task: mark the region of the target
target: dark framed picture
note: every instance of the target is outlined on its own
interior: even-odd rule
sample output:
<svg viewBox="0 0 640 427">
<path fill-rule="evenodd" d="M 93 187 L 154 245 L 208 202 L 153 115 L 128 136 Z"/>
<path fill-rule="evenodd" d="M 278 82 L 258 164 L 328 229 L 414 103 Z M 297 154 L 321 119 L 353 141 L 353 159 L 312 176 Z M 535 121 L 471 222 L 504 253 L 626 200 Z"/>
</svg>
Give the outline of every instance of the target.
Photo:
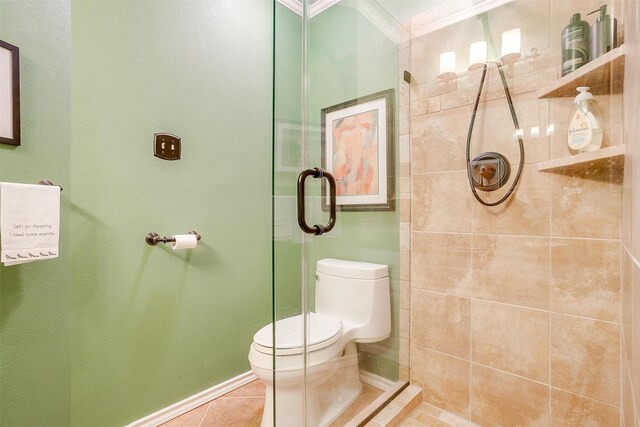
<svg viewBox="0 0 640 427">
<path fill-rule="evenodd" d="M 19 48 L 0 40 L 0 143 L 20 146 L 20 96 L 19 71 Z"/>
<path fill-rule="evenodd" d="M 336 195 L 337 209 L 343 211 L 387 211 L 395 209 L 393 140 L 394 132 L 394 113 L 393 109 L 394 89 L 390 89 L 355 99 L 322 109 L 321 125 L 322 159 L 323 168 L 333 174 L 336 181 Z M 323 185 L 323 209 L 328 209 L 326 189 Z"/>
</svg>

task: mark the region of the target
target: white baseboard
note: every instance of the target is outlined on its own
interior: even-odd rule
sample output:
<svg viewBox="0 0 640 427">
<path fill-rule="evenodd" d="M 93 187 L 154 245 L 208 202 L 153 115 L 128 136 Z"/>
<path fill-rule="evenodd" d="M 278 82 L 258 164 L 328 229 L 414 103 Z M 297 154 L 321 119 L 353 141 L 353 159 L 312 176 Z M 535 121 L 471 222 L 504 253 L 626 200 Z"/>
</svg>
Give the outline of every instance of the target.
<svg viewBox="0 0 640 427">
<path fill-rule="evenodd" d="M 386 391 L 392 388 L 396 383 L 395 381 L 392 381 L 383 377 L 364 370 L 360 369 L 359 373 L 361 382 L 372 386 L 382 390 Z"/>
<path fill-rule="evenodd" d="M 125 427 L 154 427 L 166 422 L 183 414 L 199 406 L 249 383 L 257 378 L 253 372 L 249 371 L 222 383 L 205 390 L 147 416 L 128 425 Z"/>
<path fill-rule="evenodd" d="M 212 400 L 230 392 L 257 379 L 256 375 L 251 371 L 249 371 L 222 383 L 214 386 L 176 403 L 129 424 L 125 427 L 154 427 L 171 420 Z M 367 371 L 360 370 L 360 380 L 364 383 L 383 390 L 388 390 L 396 383 L 385 378 Z"/>
</svg>

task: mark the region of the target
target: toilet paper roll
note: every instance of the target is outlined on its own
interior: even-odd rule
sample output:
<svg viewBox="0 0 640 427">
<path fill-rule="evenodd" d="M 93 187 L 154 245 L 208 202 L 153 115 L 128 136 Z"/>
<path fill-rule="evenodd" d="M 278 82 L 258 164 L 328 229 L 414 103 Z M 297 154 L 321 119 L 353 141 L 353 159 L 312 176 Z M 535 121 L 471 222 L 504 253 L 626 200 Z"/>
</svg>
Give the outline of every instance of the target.
<svg viewBox="0 0 640 427">
<path fill-rule="evenodd" d="M 172 246 L 173 250 L 188 249 L 195 248 L 198 242 L 197 240 L 197 236 L 193 234 L 186 234 L 182 235 L 176 235 L 172 236 L 175 240 L 175 242 L 172 242 Z"/>
</svg>

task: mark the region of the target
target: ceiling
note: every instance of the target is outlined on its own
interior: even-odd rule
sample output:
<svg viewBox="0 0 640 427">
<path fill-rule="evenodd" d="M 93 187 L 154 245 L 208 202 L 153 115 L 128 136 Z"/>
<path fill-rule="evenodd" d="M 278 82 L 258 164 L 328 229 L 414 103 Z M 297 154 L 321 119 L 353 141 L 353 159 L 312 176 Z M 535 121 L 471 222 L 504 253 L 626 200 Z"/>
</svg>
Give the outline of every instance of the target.
<svg viewBox="0 0 640 427">
<path fill-rule="evenodd" d="M 403 25 L 411 18 L 424 12 L 430 11 L 432 16 L 411 34 L 417 36 L 429 33 L 500 6 L 514 0 L 309 0 L 309 16 L 312 18 L 333 6 L 339 3 L 347 7 L 355 8 L 383 33 L 393 41 L 398 42 L 400 32 L 405 31 L 407 27 Z M 303 11 L 303 0 L 276 0 L 302 17 Z"/>
<path fill-rule="evenodd" d="M 417 15 L 438 5 L 445 2 L 447 0 L 375 0 L 384 9 L 397 21 L 401 23 L 416 15 Z"/>
<path fill-rule="evenodd" d="M 444 2 L 447 0 L 367 0 L 368 3 L 373 3 L 379 5 L 376 9 L 384 11 L 388 18 L 392 18 L 397 22 L 401 23 L 412 17 Z M 341 0 L 309 0 L 309 10 L 312 17 L 332 6 Z M 302 14 L 302 0 L 277 0 L 300 15 Z M 355 3 L 353 0 L 346 0 L 345 2 Z"/>
</svg>

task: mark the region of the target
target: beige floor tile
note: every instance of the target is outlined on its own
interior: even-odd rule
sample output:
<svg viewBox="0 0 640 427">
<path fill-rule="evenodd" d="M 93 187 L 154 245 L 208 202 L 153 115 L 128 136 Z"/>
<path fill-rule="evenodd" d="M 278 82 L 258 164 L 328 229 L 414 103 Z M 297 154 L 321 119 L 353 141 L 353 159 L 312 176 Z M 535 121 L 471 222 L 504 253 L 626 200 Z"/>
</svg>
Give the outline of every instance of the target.
<svg viewBox="0 0 640 427">
<path fill-rule="evenodd" d="M 264 404 L 264 399 L 256 398 L 228 398 L 222 397 L 212 402 L 201 424 L 202 427 L 234 427 L 238 426 L 253 427 L 258 427 L 261 423 Z"/>
<path fill-rule="evenodd" d="M 450 427 L 451 425 L 431 416 L 420 411 L 416 411 L 400 422 L 399 426 L 406 427 Z"/>
<path fill-rule="evenodd" d="M 264 398 L 266 391 L 265 384 L 262 380 L 257 379 L 235 390 L 224 395 L 224 397 L 245 397 Z"/>
<path fill-rule="evenodd" d="M 358 414 L 377 399 L 381 395 L 382 395 L 384 391 L 367 384 L 363 384 L 363 388 L 361 393 L 357 400 L 335 421 L 331 425 L 331 427 L 338 427 L 343 426 L 353 419 Z"/>
<path fill-rule="evenodd" d="M 207 402 L 207 403 L 196 408 L 180 416 L 161 425 L 163 427 L 198 427 L 208 409 L 211 402 Z"/>
<path fill-rule="evenodd" d="M 423 402 L 415 408 L 403 421 L 397 425 L 402 426 L 409 426 L 458 427 L 479 427 L 478 425 L 473 423 L 469 420 L 443 410 L 426 402 Z"/>
<path fill-rule="evenodd" d="M 265 384 L 258 379 L 223 396 L 205 404 L 162 425 L 168 427 L 194 427 L 203 426 L 226 427 L 243 427 L 260 426 L 264 406 Z M 358 398 L 353 404 L 331 427 L 335 427 L 344 425 L 381 395 L 384 391 L 364 383 L 362 391 Z"/>
</svg>

